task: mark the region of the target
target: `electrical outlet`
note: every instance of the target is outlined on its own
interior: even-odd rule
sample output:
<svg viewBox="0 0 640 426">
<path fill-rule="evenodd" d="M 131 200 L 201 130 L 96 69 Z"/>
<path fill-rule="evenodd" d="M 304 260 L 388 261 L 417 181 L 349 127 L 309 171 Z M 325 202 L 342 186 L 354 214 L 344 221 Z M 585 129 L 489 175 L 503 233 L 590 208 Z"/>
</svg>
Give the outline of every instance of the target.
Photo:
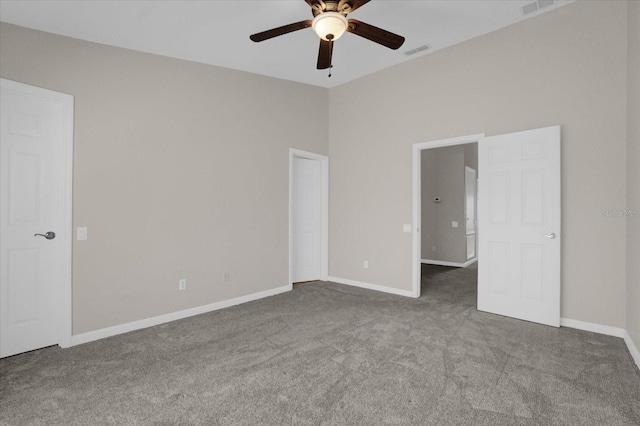
<svg viewBox="0 0 640 426">
<path fill-rule="evenodd" d="M 435 252 L 436 250 L 436 246 L 434 246 L 436 245 L 432 246 L 432 251 Z"/>
<path fill-rule="evenodd" d="M 363 264 L 364 269 L 368 269 L 369 268 L 369 264 L 368 260 L 365 260 Z"/>
<path fill-rule="evenodd" d="M 223 282 L 229 282 L 230 280 L 230 273 L 228 272 L 224 272 L 223 277 Z"/>
<path fill-rule="evenodd" d="M 185 279 L 180 279 L 179 282 L 179 290 L 186 290 L 187 282 L 187 280 Z"/>
</svg>

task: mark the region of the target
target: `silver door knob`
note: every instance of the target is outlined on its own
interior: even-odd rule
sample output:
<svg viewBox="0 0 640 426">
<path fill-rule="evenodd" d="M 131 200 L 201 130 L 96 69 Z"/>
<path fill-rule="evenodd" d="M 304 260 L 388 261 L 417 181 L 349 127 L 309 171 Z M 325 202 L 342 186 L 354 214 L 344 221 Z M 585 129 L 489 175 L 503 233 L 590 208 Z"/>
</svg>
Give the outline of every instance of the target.
<svg viewBox="0 0 640 426">
<path fill-rule="evenodd" d="M 554 233 L 547 233 L 549 234 L 544 234 L 545 237 L 550 239 L 554 239 L 556 236 L 556 234 Z"/>
<path fill-rule="evenodd" d="M 49 231 L 45 233 L 47 234 L 34 234 L 34 236 L 41 236 L 47 239 L 47 240 L 51 240 L 55 238 L 55 233 L 51 231 Z"/>
</svg>

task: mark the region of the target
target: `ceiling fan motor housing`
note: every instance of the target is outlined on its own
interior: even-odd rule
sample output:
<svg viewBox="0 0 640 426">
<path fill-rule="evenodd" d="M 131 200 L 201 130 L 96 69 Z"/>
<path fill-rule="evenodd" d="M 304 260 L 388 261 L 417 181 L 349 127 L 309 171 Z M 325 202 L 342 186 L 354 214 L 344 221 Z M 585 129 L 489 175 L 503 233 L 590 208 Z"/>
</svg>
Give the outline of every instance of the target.
<svg viewBox="0 0 640 426">
<path fill-rule="evenodd" d="M 328 12 L 337 12 L 345 16 L 352 11 L 352 6 L 347 2 L 348 0 L 314 0 L 310 2 L 307 1 L 311 6 L 314 17 L 320 14 Z"/>
</svg>

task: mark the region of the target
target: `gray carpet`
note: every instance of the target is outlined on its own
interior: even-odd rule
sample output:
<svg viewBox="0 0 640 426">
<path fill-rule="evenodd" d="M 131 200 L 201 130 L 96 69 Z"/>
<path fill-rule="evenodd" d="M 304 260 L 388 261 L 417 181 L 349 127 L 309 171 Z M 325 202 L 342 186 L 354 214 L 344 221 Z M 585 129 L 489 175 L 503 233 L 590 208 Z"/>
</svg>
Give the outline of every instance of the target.
<svg viewBox="0 0 640 426">
<path fill-rule="evenodd" d="M 0 425 L 295 425 L 390 424 L 435 425 L 640 425 L 640 374 L 621 339 L 564 328 L 556 329 L 475 311 L 475 270 L 425 266 L 423 273 L 423 296 L 417 300 L 329 283 L 300 284 L 291 292 L 231 308 L 63 350 L 52 347 L 0 360 Z"/>
</svg>

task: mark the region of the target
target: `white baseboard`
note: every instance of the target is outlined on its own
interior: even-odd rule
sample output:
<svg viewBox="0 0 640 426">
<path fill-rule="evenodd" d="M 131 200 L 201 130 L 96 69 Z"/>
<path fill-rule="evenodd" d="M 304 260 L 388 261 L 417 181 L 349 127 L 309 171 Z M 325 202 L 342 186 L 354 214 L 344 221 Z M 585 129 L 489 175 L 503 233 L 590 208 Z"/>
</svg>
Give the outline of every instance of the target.
<svg viewBox="0 0 640 426">
<path fill-rule="evenodd" d="M 561 326 L 565 327 L 578 329 L 616 337 L 623 338 L 633 359 L 638 367 L 640 369 L 640 352 L 625 329 L 593 323 L 570 319 L 565 318 L 561 318 L 560 322 Z"/>
<path fill-rule="evenodd" d="M 640 352 L 638 348 L 633 341 L 629 335 L 625 329 L 623 337 L 628 348 L 635 362 L 639 369 L 640 369 Z"/>
<path fill-rule="evenodd" d="M 280 287 L 236 298 L 171 313 L 106 328 L 71 336 L 71 346 L 73 346 L 129 332 L 185 318 L 213 311 L 256 300 L 275 295 L 291 290 L 291 285 Z"/>
<path fill-rule="evenodd" d="M 162 315 L 72 336 L 70 346 L 78 345 L 121 334 L 209 312 L 283 293 L 291 290 L 291 285 L 280 287 L 228 300 Z M 640 352 L 625 329 L 565 318 L 561 318 L 560 322 L 561 326 L 623 338 L 636 364 L 640 369 Z M 329 276 L 327 280 L 341 284 L 413 298 L 417 297 L 411 291 L 342 278 Z"/>
<path fill-rule="evenodd" d="M 339 277 L 329 276 L 328 281 L 336 282 L 337 283 L 352 286 L 383 292 L 402 296 L 416 298 L 412 291 L 399 289 L 392 287 L 373 284 L 359 281 L 342 278 Z"/>
<path fill-rule="evenodd" d="M 609 326 L 576 320 L 565 318 L 560 318 L 560 325 L 564 327 L 573 328 L 586 331 L 594 332 L 600 334 L 608 335 L 616 337 L 623 338 L 625 333 L 625 329 Z"/>
<path fill-rule="evenodd" d="M 459 267 L 463 268 L 469 266 L 477 261 L 477 258 L 475 258 L 463 263 L 443 261 L 427 259 L 421 259 L 421 263 L 426 264 L 436 265 L 443 266 Z"/>
</svg>

